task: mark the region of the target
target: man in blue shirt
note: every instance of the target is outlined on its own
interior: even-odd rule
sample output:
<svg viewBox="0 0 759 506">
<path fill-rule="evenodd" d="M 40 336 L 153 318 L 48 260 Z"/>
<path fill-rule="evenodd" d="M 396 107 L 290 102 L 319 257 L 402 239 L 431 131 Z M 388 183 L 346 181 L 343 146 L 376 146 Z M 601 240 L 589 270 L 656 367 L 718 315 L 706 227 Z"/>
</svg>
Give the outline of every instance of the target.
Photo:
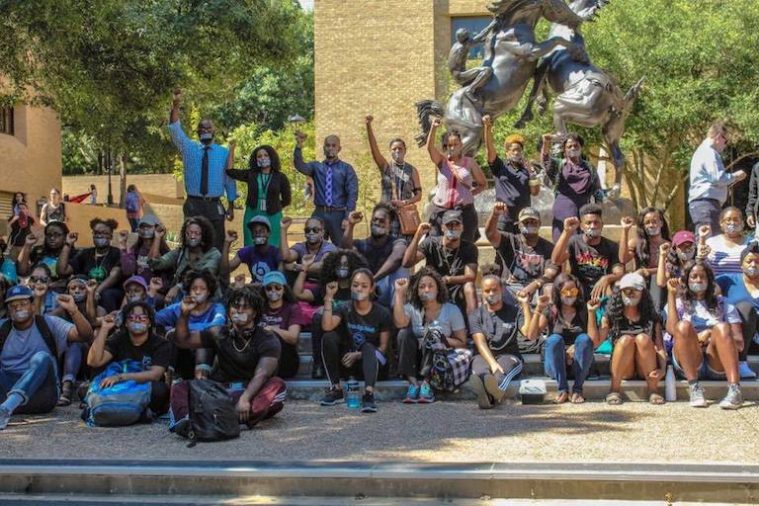
<svg viewBox="0 0 759 506">
<path fill-rule="evenodd" d="M 339 160 L 338 156 L 341 149 L 340 140 L 335 134 L 325 137 L 323 151 L 326 159 L 322 162 L 317 161 L 303 162 L 302 147 L 307 135 L 299 132 L 296 136 L 296 146 L 294 152 L 294 163 L 296 170 L 313 179 L 315 187 L 315 209 L 311 216 L 321 218 L 325 225 L 325 233 L 334 244 L 341 244 L 343 234 L 342 230 L 346 227 L 348 215 L 355 210 L 358 194 L 358 180 L 352 165 Z"/>
<path fill-rule="evenodd" d="M 197 132 L 200 142 L 189 139 L 182 129 L 179 119 L 179 112 L 181 104 L 181 89 L 174 92 L 170 117 L 169 132 L 172 139 L 182 156 L 184 168 L 183 173 L 187 198 L 183 206 L 184 218 L 203 215 L 211 221 L 215 232 L 214 245 L 221 252 L 225 235 L 224 220 L 233 220 L 234 216 L 233 206 L 237 196 L 235 181 L 227 177 L 225 171 L 228 154 L 228 149 L 213 142 L 215 129 L 212 120 L 202 119 L 198 125 Z M 220 199 L 226 190 L 229 209 L 225 211 Z"/>
</svg>

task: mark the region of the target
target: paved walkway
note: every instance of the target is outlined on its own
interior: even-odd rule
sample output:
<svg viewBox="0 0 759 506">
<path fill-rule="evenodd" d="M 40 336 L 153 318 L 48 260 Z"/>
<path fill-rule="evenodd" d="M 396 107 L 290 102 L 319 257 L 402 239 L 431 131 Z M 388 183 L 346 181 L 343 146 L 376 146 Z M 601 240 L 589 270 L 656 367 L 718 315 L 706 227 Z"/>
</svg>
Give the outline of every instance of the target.
<svg viewBox="0 0 759 506">
<path fill-rule="evenodd" d="M 583 405 L 502 406 L 490 411 L 481 411 L 471 402 L 441 402 L 424 406 L 409 406 L 398 403 L 379 403 L 379 412 L 374 415 L 355 413 L 342 406 L 327 408 L 308 402 L 289 402 L 280 414 L 251 431 L 244 431 L 240 439 L 217 443 L 203 443 L 188 449 L 187 442 L 168 432 L 163 422 L 122 428 L 89 428 L 79 419 L 76 407 L 60 409 L 47 416 L 14 417 L 9 428 L 0 433 L 0 458 L 70 459 L 251 460 L 267 461 L 397 461 L 414 463 L 435 462 L 645 462 L 759 464 L 759 405 L 751 404 L 738 411 L 722 411 L 715 405 L 699 410 L 680 402 L 658 407 L 642 403 L 628 403 L 616 408 L 592 401 Z"/>
</svg>

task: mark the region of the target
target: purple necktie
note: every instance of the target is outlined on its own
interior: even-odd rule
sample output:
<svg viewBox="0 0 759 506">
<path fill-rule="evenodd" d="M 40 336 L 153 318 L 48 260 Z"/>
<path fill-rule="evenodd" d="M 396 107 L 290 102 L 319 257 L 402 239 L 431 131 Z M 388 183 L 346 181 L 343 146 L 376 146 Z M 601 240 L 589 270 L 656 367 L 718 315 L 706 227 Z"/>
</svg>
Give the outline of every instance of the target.
<svg viewBox="0 0 759 506">
<path fill-rule="evenodd" d="M 327 169 L 325 185 L 325 193 L 326 191 L 325 199 L 325 203 L 327 207 L 332 207 L 333 203 L 333 180 L 332 182 L 333 174 L 333 169 L 331 165 L 327 165 Z"/>
</svg>

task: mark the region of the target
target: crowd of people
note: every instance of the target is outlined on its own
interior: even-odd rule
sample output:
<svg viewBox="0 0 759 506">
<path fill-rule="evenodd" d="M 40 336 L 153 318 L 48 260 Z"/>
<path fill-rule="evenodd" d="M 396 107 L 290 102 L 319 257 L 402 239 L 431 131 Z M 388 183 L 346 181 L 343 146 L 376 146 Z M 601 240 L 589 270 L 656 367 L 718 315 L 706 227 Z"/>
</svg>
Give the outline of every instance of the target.
<svg viewBox="0 0 759 506">
<path fill-rule="evenodd" d="M 175 92 L 168 128 L 185 164 L 185 219 L 175 249 L 167 246 L 166 229 L 154 215 L 129 214 L 132 236 L 111 219 L 91 220 L 92 247 L 77 247 L 78 234 L 69 230 L 60 193 L 56 189 L 39 217 L 45 236 L 28 231 L 20 241 L 14 234 L 2 256 L 0 284 L 0 429 L 5 428 L 14 413 L 43 413 L 83 396 L 94 377 L 102 388 L 128 382 L 151 385 L 146 417 L 166 414 L 177 391 L 187 391 L 187 380 L 209 379 L 222 383 L 234 399 L 240 422 L 252 426 L 283 409 L 287 380 L 299 373 L 298 341 L 303 331 L 311 332 L 314 378 L 328 380 L 321 404 L 329 407 L 345 400 L 345 380 L 351 376 L 365 381 L 360 411 L 376 412 L 375 391 L 381 378 L 408 379 L 407 404 L 433 403 L 437 393 L 455 391 L 466 383 L 476 392 L 480 409 L 492 408 L 503 400 L 510 383 L 524 371 L 524 354 L 541 354 L 546 374 L 558 383 L 557 403 L 584 403 L 583 389 L 597 353 L 610 355 L 611 387 L 605 402 L 620 405 L 622 380 L 644 379 L 652 405 L 665 403 L 659 391 L 668 363 L 688 382 L 691 406 L 707 406 L 701 379 L 727 380 L 721 408 L 738 409 L 743 402 L 739 381 L 756 378 L 746 358 L 755 349 L 759 298 L 759 244 L 747 238 L 743 211 L 731 206 L 720 210 L 717 218 L 702 208 L 694 230 L 671 232 L 661 210 L 649 207 L 621 220 L 621 242 L 604 237 L 603 190 L 579 136 L 542 136 L 539 174 L 524 154 L 526 140 L 517 134 L 507 137 L 502 155 L 494 144 L 491 118 L 484 118 L 486 158 L 495 181 L 496 201 L 483 231 L 496 253 L 496 263 L 485 265 L 478 261 L 479 228 L 473 198 L 489 185 L 475 159 L 462 151 L 461 135 L 449 129 L 436 144 L 439 120 L 433 121 L 426 147 L 438 173 L 429 220 L 408 228 L 422 194 L 419 171 L 407 162 L 404 140 L 392 139 L 387 160 L 374 137 L 371 115 L 366 117 L 369 147 L 379 172 L 381 200 L 366 217 L 356 209 L 359 183 L 352 166 L 340 158 L 341 140 L 333 134 L 324 139 L 322 161 L 303 160 L 304 135 L 298 133 L 294 156 L 295 170 L 314 179 L 314 211 L 303 225 L 303 242 L 291 242 L 293 220 L 284 214 L 291 201 L 291 185 L 272 146 L 258 146 L 250 155 L 247 169 L 234 168 L 233 149 L 216 144 L 213 122 L 201 120 L 194 140 L 180 126 L 181 93 Z M 726 174 L 719 154 L 728 140 L 723 126 L 714 125 L 694 158 L 691 170 L 727 184 L 737 176 Z M 547 181 L 555 191 L 551 241 L 540 236 L 541 213 L 530 206 L 530 199 Z M 223 227 L 233 216 L 237 180 L 248 186 L 243 237 Z M 25 228 L 35 221 L 22 198 L 15 201 L 11 229 Z M 100 373 L 110 364 L 131 360 L 141 366 L 104 377 Z M 355 239 L 356 226 L 367 220 L 369 236 Z M 691 202 L 691 211 L 712 203 L 700 195 Z M 233 275 L 242 267 L 250 276 Z"/>
</svg>

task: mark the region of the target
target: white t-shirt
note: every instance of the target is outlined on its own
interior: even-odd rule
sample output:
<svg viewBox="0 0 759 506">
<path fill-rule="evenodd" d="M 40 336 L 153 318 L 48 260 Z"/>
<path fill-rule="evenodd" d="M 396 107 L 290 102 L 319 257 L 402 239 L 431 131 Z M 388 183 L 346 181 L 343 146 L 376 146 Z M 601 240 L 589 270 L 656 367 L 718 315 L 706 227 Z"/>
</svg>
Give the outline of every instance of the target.
<svg viewBox="0 0 759 506">
<path fill-rule="evenodd" d="M 719 303 L 718 308 L 714 312 L 710 312 L 707 307 L 705 301 L 691 301 L 692 311 L 686 312 L 684 302 L 678 297 L 676 304 L 678 314 L 681 320 L 690 322 L 696 332 L 700 332 L 721 323 L 737 324 L 742 322 L 737 309 L 722 296 L 718 296 Z"/>
</svg>

